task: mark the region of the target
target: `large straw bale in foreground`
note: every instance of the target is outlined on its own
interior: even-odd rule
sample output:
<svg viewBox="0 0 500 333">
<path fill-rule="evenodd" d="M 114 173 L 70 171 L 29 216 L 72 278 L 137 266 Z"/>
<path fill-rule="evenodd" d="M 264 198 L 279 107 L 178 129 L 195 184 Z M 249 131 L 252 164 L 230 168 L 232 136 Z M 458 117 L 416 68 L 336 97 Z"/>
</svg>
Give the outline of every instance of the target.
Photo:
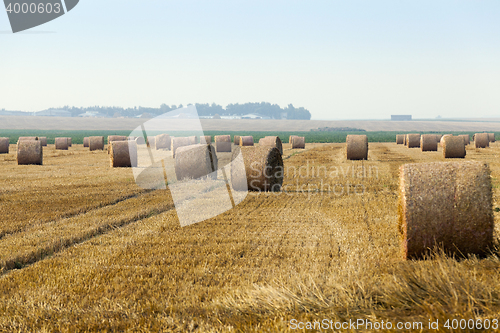
<svg viewBox="0 0 500 333">
<path fill-rule="evenodd" d="M 231 152 L 231 139 L 230 135 L 218 135 L 220 136 L 215 136 L 215 140 L 216 152 Z"/>
<path fill-rule="evenodd" d="M 93 137 L 89 137 L 89 150 L 91 151 L 100 150 L 104 150 L 104 136 L 91 136 Z"/>
<path fill-rule="evenodd" d="M 171 147 L 172 155 L 175 159 L 176 153 L 176 151 L 179 147 L 188 146 L 190 145 L 191 139 L 188 137 L 175 137 L 171 138 Z"/>
<path fill-rule="evenodd" d="M 401 135 L 396 135 L 396 143 L 399 144 L 403 144 L 404 142 L 404 135 L 400 134 Z"/>
<path fill-rule="evenodd" d="M 279 150 L 281 154 L 283 154 L 283 150 L 282 143 L 281 139 L 277 136 L 267 136 L 265 137 L 260 139 L 259 141 L 259 145 L 266 146 L 274 147 L 278 149 Z"/>
<path fill-rule="evenodd" d="M 68 150 L 69 145 L 68 138 L 66 137 L 59 137 L 55 138 L 55 149 L 58 150 Z"/>
<path fill-rule="evenodd" d="M 420 134 L 408 134 L 407 137 L 407 144 L 408 148 L 420 148 Z"/>
<path fill-rule="evenodd" d="M 240 146 L 252 146 L 254 145 L 254 141 L 253 136 L 241 136 L 240 139 Z"/>
<path fill-rule="evenodd" d="M 495 133 L 488 133 L 489 138 L 489 142 L 495 142 Z"/>
<path fill-rule="evenodd" d="M 458 136 L 446 136 L 445 138 L 444 136 L 443 150 L 443 154 L 444 158 L 464 158 L 466 155 L 465 143 L 463 138 Z"/>
<path fill-rule="evenodd" d="M 474 136 L 475 148 L 485 148 L 489 147 L 489 135 L 486 133 L 476 133 Z"/>
<path fill-rule="evenodd" d="M 484 163 L 472 161 L 462 162 L 443 162 L 407 164 L 400 167 L 400 181 L 398 210 L 399 220 L 399 229 L 402 239 L 401 246 L 403 258 L 421 258 L 428 250 L 438 246 L 450 254 L 464 255 L 473 254 L 483 255 L 487 254 L 493 243 L 493 222 L 491 184 L 488 166 Z"/>
<path fill-rule="evenodd" d="M 209 175 L 213 180 L 217 179 L 218 161 L 214 147 L 209 144 L 198 144 L 180 147 L 176 150 L 175 163 L 175 172 L 178 180 L 187 179 L 197 179 L 205 177 Z"/>
<path fill-rule="evenodd" d="M 110 166 L 114 168 L 117 167 L 136 167 L 138 158 L 137 153 L 137 144 L 133 141 L 111 141 L 110 162 Z"/>
<path fill-rule="evenodd" d="M 163 149 L 170 149 L 171 147 L 171 139 L 170 135 L 166 134 L 160 134 L 155 137 L 155 146 L 156 150 Z"/>
<path fill-rule="evenodd" d="M 368 156 L 368 140 L 366 135 L 347 135 L 346 140 L 346 154 L 347 160 L 367 160 Z"/>
<path fill-rule="evenodd" d="M 29 165 L 31 164 L 36 165 L 43 165 L 43 149 L 41 143 L 41 141 L 37 140 L 20 140 L 17 145 L 17 165 Z"/>
<path fill-rule="evenodd" d="M 250 191 L 266 191 L 279 192 L 283 183 L 284 173 L 282 156 L 277 148 L 256 146 L 251 146 L 247 147 L 236 147 L 232 155 L 232 160 L 238 157 L 241 151 L 244 163 L 231 163 L 231 179 L 232 187 L 238 191 L 244 191 L 248 189 Z"/>
<path fill-rule="evenodd" d="M 438 145 L 436 140 L 436 136 L 433 134 L 422 134 L 420 138 L 420 145 L 421 151 L 437 151 L 438 149 Z"/>
<path fill-rule="evenodd" d="M 292 137 L 291 148 L 294 149 L 305 149 L 305 137 L 294 136 Z"/>
<path fill-rule="evenodd" d="M 0 137 L 0 154 L 8 154 L 9 152 L 9 143 L 10 139 L 7 137 Z"/>
</svg>

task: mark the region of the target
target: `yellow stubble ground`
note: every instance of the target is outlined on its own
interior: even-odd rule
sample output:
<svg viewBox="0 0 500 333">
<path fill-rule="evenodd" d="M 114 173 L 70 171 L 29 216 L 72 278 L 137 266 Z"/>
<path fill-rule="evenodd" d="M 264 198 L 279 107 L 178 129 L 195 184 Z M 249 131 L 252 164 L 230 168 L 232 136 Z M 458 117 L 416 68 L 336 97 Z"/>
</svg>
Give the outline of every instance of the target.
<svg viewBox="0 0 500 333">
<path fill-rule="evenodd" d="M 454 260 L 438 254 L 434 260 L 405 262 L 400 258 L 397 225 L 398 167 L 407 162 L 444 161 L 441 151 L 425 153 L 390 143 L 370 143 L 369 161 L 345 161 L 344 144 L 315 144 L 304 150 L 284 149 L 285 181 L 282 193 L 251 193 L 236 208 L 204 222 L 181 228 L 167 190 L 146 191 L 136 187 L 130 169 L 111 169 L 106 152 L 92 153 L 78 147 L 65 153 L 48 149 L 44 167 L 18 167 L 6 156 L 0 156 L 3 181 L 0 204 L 4 234 L 0 241 L 0 254 L 3 275 L 0 280 L 0 328 L 7 331 L 98 331 L 102 330 L 145 331 L 287 331 L 291 329 L 290 320 L 309 321 L 333 320 L 420 321 L 427 325 L 428 319 L 444 321 L 449 318 L 483 319 L 498 316 L 500 289 L 498 282 L 499 260 L 495 254 L 485 259 Z M 491 149 L 477 150 L 468 146 L 466 159 L 489 162 L 492 173 L 494 206 L 498 208 L 499 147 L 496 142 Z M 3 215 L 17 207 L 23 215 Z M 62 187 L 51 190 L 54 181 Z"/>
</svg>

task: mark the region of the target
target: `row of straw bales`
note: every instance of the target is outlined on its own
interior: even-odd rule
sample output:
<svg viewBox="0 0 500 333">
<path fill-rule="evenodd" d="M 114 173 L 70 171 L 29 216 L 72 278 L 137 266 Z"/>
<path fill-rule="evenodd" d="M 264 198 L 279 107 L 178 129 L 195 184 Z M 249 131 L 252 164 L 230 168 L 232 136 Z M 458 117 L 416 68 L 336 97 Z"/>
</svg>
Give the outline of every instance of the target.
<svg viewBox="0 0 500 333">
<path fill-rule="evenodd" d="M 231 163 L 231 185 L 234 190 L 239 191 L 280 191 L 283 183 L 283 162 L 282 155 L 277 147 L 266 146 L 238 146 L 232 151 L 232 160 L 242 159 L 243 163 Z M 175 172 L 178 180 L 208 178 L 213 180 L 217 179 L 218 160 L 215 148 L 210 144 L 197 144 L 178 147 L 175 152 Z"/>
<path fill-rule="evenodd" d="M 400 183 L 398 209 L 402 256 L 406 259 L 416 259 L 425 258 L 430 252 L 439 248 L 449 255 L 467 256 L 472 254 L 482 256 L 493 250 L 493 223 L 491 182 L 488 165 L 480 162 L 465 161 L 463 162 L 440 162 L 407 164 L 400 167 Z M 466 154 L 466 146 L 470 144 L 470 135 L 456 135 L 448 134 L 444 135 L 424 134 L 420 136 L 421 151 L 438 151 L 438 145 L 442 146 L 444 158 L 463 158 Z M 476 148 L 486 148 L 494 139 L 494 133 L 476 133 L 473 137 Z M 417 147 L 416 143 L 418 134 L 396 135 L 396 143 L 405 145 L 410 148 Z"/>
<path fill-rule="evenodd" d="M 398 134 L 396 137 L 396 144 L 403 144 L 410 148 L 421 148 L 421 152 L 433 151 L 437 151 L 439 144 L 443 149 L 443 158 L 464 158 L 466 155 L 466 151 L 465 147 L 470 144 L 470 139 L 469 135 L 462 135 L 454 136 L 450 134 L 441 135 L 437 134 Z M 494 133 L 477 133 L 473 136 L 476 148 L 485 148 L 489 146 L 489 142 L 494 139 Z"/>
</svg>

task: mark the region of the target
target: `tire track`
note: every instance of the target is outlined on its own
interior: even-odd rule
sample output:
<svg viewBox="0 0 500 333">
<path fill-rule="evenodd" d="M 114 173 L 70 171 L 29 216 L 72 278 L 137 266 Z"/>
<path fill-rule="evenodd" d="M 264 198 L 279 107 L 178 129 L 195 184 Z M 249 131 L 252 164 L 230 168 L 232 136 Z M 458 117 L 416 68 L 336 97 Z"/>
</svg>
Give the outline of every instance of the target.
<svg viewBox="0 0 500 333">
<path fill-rule="evenodd" d="M 69 218 L 71 218 L 86 214 L 96 210 L 104 208 L 118 204 L 124 201 L 142 196 L 148 194 L 153 190 L 144 190 L 143 192 L 131 194 L 127 196 L 120 197 L 110 202 L 105 203 L 101 203 L 92 207 L 82 208 L 84 209 L 75 210 L 62 214 L 56 218 L 52 220 L 39 221 L 38 225 L 39 224 L 52 223 L 60 221 Z M 0 242 L 4 237 L 25 231 L 34 225 L 22 225 L 17 228 L 13 228 L 9 230 L 0 230 Z"/>
<path fill-rule="evenodd" d="M 65 249 L 90 239 L 149 217 L 174 209 L 174 205 L 167 190 L 157 190 L 130 199 L 76 216 L 31 227 L 21 232 L 5 236 L 0 242 L 0 276 L 11 270 L 24 268 L 25 266 L 33 264 Z"/>
</svg>

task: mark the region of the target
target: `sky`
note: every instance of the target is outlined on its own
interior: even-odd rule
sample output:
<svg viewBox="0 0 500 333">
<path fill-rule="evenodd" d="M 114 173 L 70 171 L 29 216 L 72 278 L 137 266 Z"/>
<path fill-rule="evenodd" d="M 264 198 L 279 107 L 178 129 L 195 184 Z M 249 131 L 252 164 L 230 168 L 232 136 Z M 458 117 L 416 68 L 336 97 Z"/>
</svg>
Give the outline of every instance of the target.
<svg viewBox="0 0 500 333">
<path fill-rule="evenodd" d="M 392 114 L 412 114 L 414 118 L 455 118 L 500 117 L 500 1 L 313 1 L 267 1 L 119 0 L 81 0 L 74 9 L 57 19 L 24 32 L 12 34 L 6 12 L 0 9 L 0 109 L 34 111 L 67 105 L 81 107 L 98 105 L 128 107 L 140 106 L 158 107 L 162 104 L 215 103 L 225 106 L 230 103 L 268 102 L 285 107 L 290 104 L 310 110 L 313 119 L 387 119 Z"/>
</svg>

